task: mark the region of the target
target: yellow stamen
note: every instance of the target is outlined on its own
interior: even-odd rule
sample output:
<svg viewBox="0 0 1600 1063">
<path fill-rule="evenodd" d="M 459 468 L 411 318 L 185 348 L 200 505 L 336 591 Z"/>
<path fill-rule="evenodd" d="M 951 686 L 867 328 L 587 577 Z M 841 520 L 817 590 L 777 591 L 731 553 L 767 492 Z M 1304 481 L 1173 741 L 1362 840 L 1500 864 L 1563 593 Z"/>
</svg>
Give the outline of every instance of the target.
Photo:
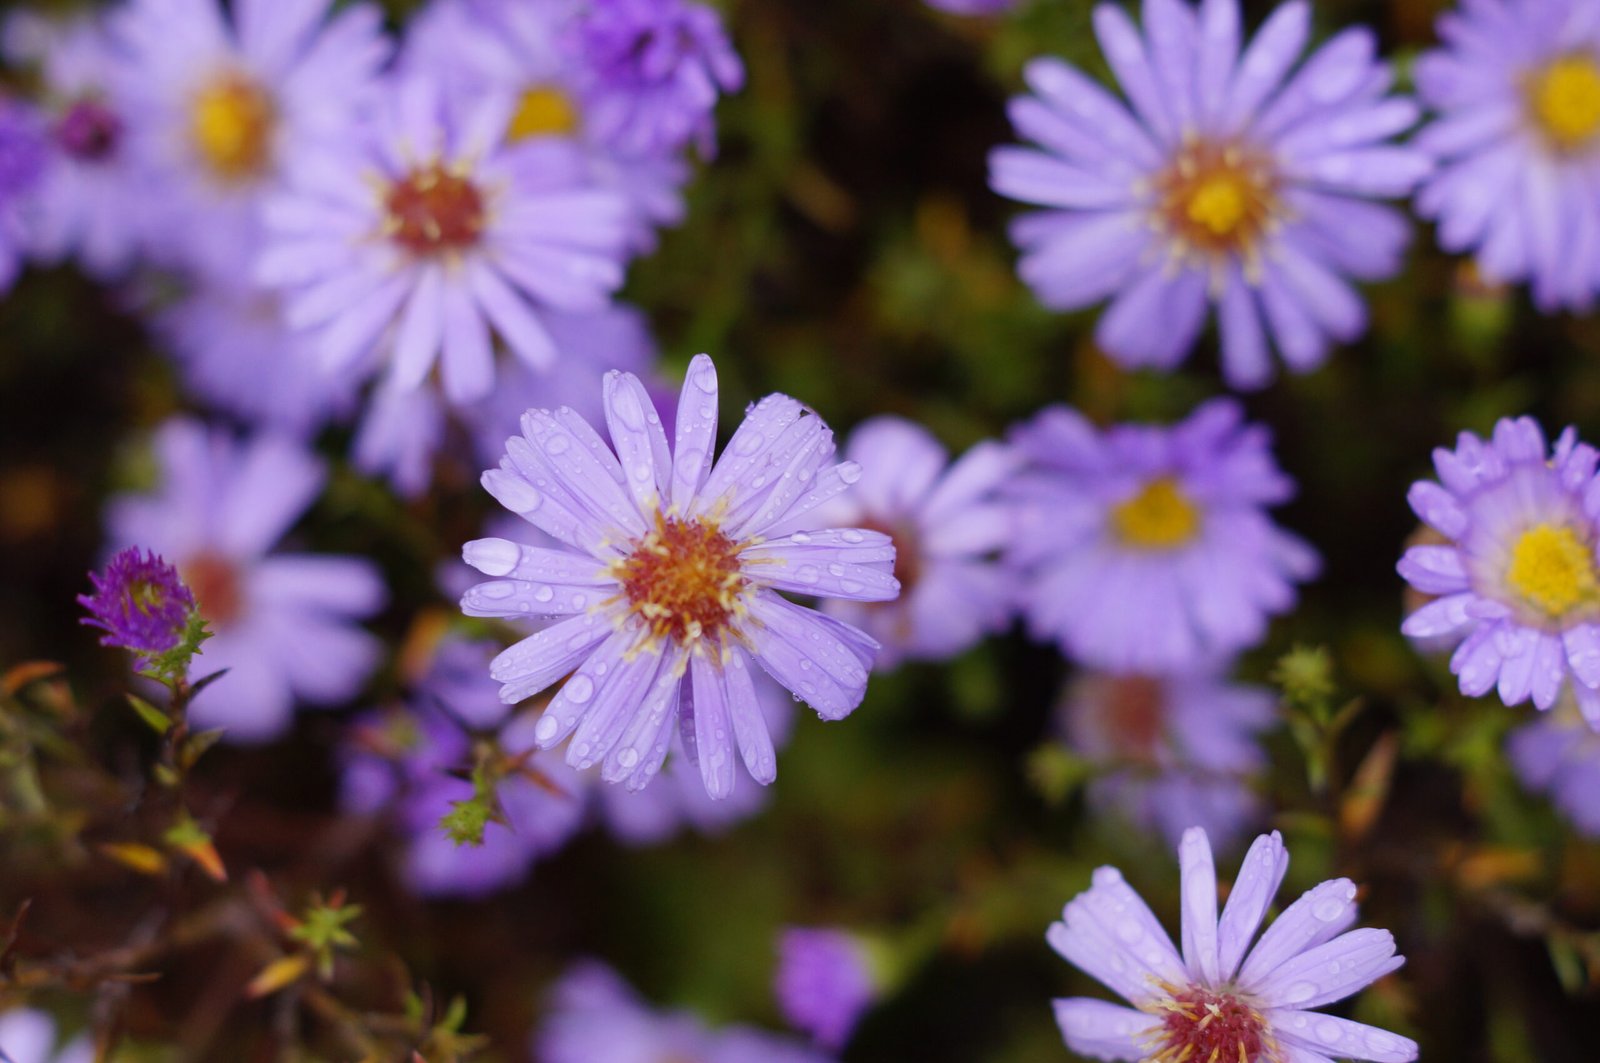
<svg viewBox="0 0 1600 1063">
<path fill-rule="evenodd" d="M 1596 577 L 1594 549 L 1571 528 L 1541 523 L 1523 532 L 1513 547 L 1505 578 L 1509 586 L 1529 604 L 1556 621 L 1578 606 L 1596 604 L 1600 599 L 1600 581 Z"/>
<path fill-rule="evenodd" d="M 1559 149 L 1569 151 L 1585 146 L 1600 132 L 1600 64 L 1589 55 L 1572 55 L 1554 61 L 1533 76 L 1529 86 L 1529 100 L 1534 121 L 1549 140 Z"/>
<path fill-rule="evenodd" d="M 1231 173 L 1219 173 L 1206 178 L 1189 195 L 1185 210 L 1186 216 L 1218 237 L 1229 237 L 1247 217 L 1249 191 L 1239 177 Z"/>
<path fill-rule="evenodd" d="M 276 118 L 272 100 L 261 86 L 241 75 L 230 73 L 217 78 L 199 91 L 191 102 L 189 132 L 201 158 L 217 177 L 225 181 L 238 181 L 261 175 L 270 164 L 271 144 Z"/>
<path fill-rule="evenodd" d="M 579 124 L 578 112 L 566 94 L 553 86 L 534 86 L 523 92 L 519 100 L 519 105 L 508 126 L 507 138 L 513 142 L 537 137 L 570 136 L 577 131 Z"/>
<path fill-rule="evenodd" d="M 1114 531 L 1123 543 L 1139 548 L 1155 550 L 1176 548 L 1192 540 L 1198 532 L 1201 518 L 1200 511 L 1184 492 L 1178 482 L 1173 477 L 1160 477 L 1147 482 L 1140 491 L 1111 510 L 1111 520 Z"/>
</svg>

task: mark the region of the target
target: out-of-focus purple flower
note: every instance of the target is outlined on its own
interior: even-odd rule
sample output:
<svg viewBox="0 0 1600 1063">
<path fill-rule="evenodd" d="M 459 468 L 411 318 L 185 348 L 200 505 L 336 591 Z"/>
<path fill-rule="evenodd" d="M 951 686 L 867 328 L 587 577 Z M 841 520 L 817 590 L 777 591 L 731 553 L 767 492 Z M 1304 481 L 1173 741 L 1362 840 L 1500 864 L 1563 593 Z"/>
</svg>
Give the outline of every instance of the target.
<svg viewBox="0 0 1600 1063">
<path fill-rule="evenodd" d="M 1012 101 L 1012 124 L 1038 148 L 1001 147 L 991 157 L 993 187 L 1003 195 L 1050 209 L 1018 220 L 1012 234 L 1023 253 L 1018 272 L 1048 308 L 1070 311 L 1112 298 L 1095 331 L 1097 342 L 1123 366 L 1170 369 L 1189 354 L 1214 304 L 1220 332 L 1223 374 L 1233 387 L 1259 387 L 1273 376 L 1272 347 L 1292 370 L 1306 371 L 1323 362 L 1331 343 L 1352 341 L 1366 329 L 1366 308 L 1349 281 L 1386 278 L 1396 272 L 1410 229 L 1403 215 L 1371 200 L 1408 195 L 1430 168 L 1429 156 L 1391 140 L 1417 120 L 1418 108 L 1408 98 L 1387 96 L 1392 72 L 1375 58 L 1376 38 L 1365 26 L 1346 29 L 1300 63 L 1310 30 L 1310 3 L 1294 0 L 1281 4 L 1246 47 L 1237 0 L 1202 0 L 1197 9 L 1179 0 L 1146 0 L 1142 34 L 1119 5 L 1104 2 L 1093 11 L 1096 35 L 1129 105 L 1060 59 L 1036 58 L 1024 71 L 1034 95 Z"/>
<path fill-rule="evenodd" d="M 861 1016 L 879 996 L 865 943 L 845 931 L 825 928 L 787 928 L 778 939 L 778 965 L 775 977 L 775 995 L 787 1023 L 812 1036 L 821 1047 L 836 1052 L 845 1045 Z"/>
<path fill-rule="evenodd" d="M 1080 675 L 1069 687 L 1061 707 L 1062 723 L 1070 748 L 1103 770 L 1090 784 L 1087 798 L 1098 809 L 1115 809 L 1143 829 L 1156 830 L 1176 845 L 1190 826 L 1200 826 L 1225 850 L 1265 811 L 1248 781 L 1265 766 L 1265 758 L 1255 739 L 1274 721 L 1274 695 L 1265 689 L 1226 682 L 1212 669 L 1165 677 L 1099 674 Z"/>
<path fill-rule="evenodd" d="M 200 727 L 226 727 L 229 741 L 263 741 L 287 728 L 296 701 L 329 705 L 353 698 L 379 659 L 380 644 L 353 622 L 378 610 L 387 595 L 381 576 L 369 561 L 355 557 L 270 552 L 319 492 L 325 476 L 322 464 L 297 441 L 265 432 L 242 444 L 181 417 L 165 423 L 154 440 L 162 484 L 154 495 L 119 495 L 108 508 L 111 545 L 142 544 L 171 559 L 195 598 L 212 634 L 197 657 L 197 668 L 229 670 L 228 680 L 195 696 L 190 717 Z"/>
<path fill-rule="evenodd" d="M 861 479 L 830 506 L 825 515 L 832 524 L 872 528 L 890 536 L 895 546 L 895 575 L 901 585 L 901 596 L 892 602 L 867 604 L 831 600 L 825 611 L 861 627 L 882 644 L 876 666 L 890 669 L 903 658 L 934 660 L 951 657 L 1008 624 L 1018 592 L 1015 575 L 992 558 L 1010 539 L 1014 520 L 1011 506 L 996 495 L 1020 464 L 1020 456 L 1010 448 L 994 442 L 979 443 L 953 464 L 939 442 L 924 427 L 900 418 L 884 416 L 860 424 L 849 437 L 844 454 L 863 468 Z"/>
<path fill-rule="evenodd" d="M 545 1063 L 676 1063 L 687 1059 L 709 1063 L 827 1063 L 826 1058 L 783 1038 L 748 1028 L 733 1027 L 712 1032 L 696 1017 L 686 1012 L 658 1012 L 650 1009 L 613 970 L 591 960 L 571 969 L 551 991 L 551 1011 L 532 1043 L 533 1056 Z"/>
<path fill-rule="evenodd" d="M 180 578 L 176 569 L 157 555 L 132 547 L 117 552 L 107 563 L 104 574 L 88 573 L 95 593 L 76 599 L 91 613 L 80 622 L 106 631 L 101 638 L 101 645 L 125 648 L 136 654 L 139 667 L 177 647 L 188 630 L 197 606 L 193 594 Z"/>
<path fill-rule="evenodd" d="M 1592 837 L 1600 837 L 1600 736 L 1588 727 L 1577 712 L 1558 708 L 1549 715 L 1515 729 L 1507 739 L 1507 756 L 1525 786 L 1532 791 L 1547 794 L 1556 807 L 1583 833 Z"/>
<path fill-rule="evenodd" d="M 1051 407 L 1014 431 L 1013 443 L 1031 465 L 1013 479 L 1011 493 L 1017 504 L 1017 532 L 1008 559 L 1025 574 L 1021 602 L 1036 636 L 1056 640 L 1064 653 L 1082 663 L 1108 671 L 1162 673 L 1193 668 L 1248 648 L 1263 638 L 1269 617 L 1293 606 L 1295 585 L 1316 573 L 1317 556 L 1304 542 L 1274 525 L 1265 508 L 1289 499 L 1294 487 L 1273 461 L 1267 429 L 1244 423 L 1237 403 L 1213 399 L 1174 427 L 1127 424 L 1101 431 L 1066 407 Z"/>
<path fill-rule="evenodd" d="M 393 49 L 382 28 L 382 13 L 375 5 L 357 2 L 331 14 L 333 0 L 240 0 L 226 7 L 217 0 L 130 0 L 109 17 L 113 42 L 128 54 L 132 69 L 127 83 L 137 94 L 129 103 L 138 120 L 128 125 L 133 148 L 159 179 L 154 186 L 165 193 L 146 207 L 153 217 L 152 246 L 165 259 L 241 283 L 260 244 L 258 212 L 263 194 L 278 184 L 286 165 L 311 152 L 318 141 L 350 139 L 358 111 L 378 92 L 377 74 Z"/>
<path fill-rule="evenodd" d="M 79 1037 L 58 1048 L 56 1024 L 46 1012 L 29 1008 L 16 1008 L 0 1014 L 0 1057 L 15 1063 L 90 1063 L 95 1056 L 92 1044 L 87 1037 Z"/>
<path fill-rule="evenodd" d="M 887 535 L 863 529 L 815 530 L 813 510 L 859 479 L 859 465 L 832 463 L 832 433 L 815 413 L 790 397 L 774 394 L 753 405 L 719 462 L 713 462 L 719 386 L 712 360 L 701 354 L 690 364 L 679 405 L 672 448 L 644 385 L 632 374 L 608 373 L 603 391 L 614 451 L 572 410 L 528 410 L 499 467 L 484 473 L 483 484 L 504 506 L 571 548 L 560 551 L 493 538 L 466 543 L 464 560 L 492 579 L 469 590 L 461 601 L 467 615 L 562 619 L 502 652 L 491 668 L 505 702 L 516 703 L 568 677 L 538 720 L 535 735 L 541 749 L 570 739 L 566 760 L 580 769 L 599 763 L 603 779 L 640 789 L 659 771 L 677 731 L 712 797 L 725 797 L 733 786 L 735 747 L 755 781 L 768 785 L 776 776 L 776 759 L 750 676 L 751 658 L 826 719 L 843 719 L 862 701 L 876 642 L 852 626 L 789 602 L 778 591 L 870 601 L 894 598 L 893 547 Z"/>
<path fill-rule="evenodd" d="M 22 254 L 29 241 L 31 201 L 45 167 L 46 150 L 44 134 L 37 114 L 28 106 L 0 92 L 0 295 L 9 290 L 18 271 Z"/>
<path fill-rule="evenodd" d="M 979 16 L 997 14 L 1017 6 L 1018 0 L 926 0 L 929 6 L 952 14 Z"/>
<path fill-rule="evenodd" d="M 495 93 L 458 106 L 430 79 L 400 81 L 369 124 L 345 142 L 302 153 L 289 168 L 290 189 L 266 206 L 267 246 L 258 264 L 258 279 L 285 290 L 286 318 L 293 327 L 313 331 L 326 369 L 335 373 L 354 369 L 368 352 L 378 349 L 391 386 L 403 391 L 422 386 L 437 363 L 444 396 L 453 406 L 476 402 L 496 387 L 495 337 L 528 366 L 545 370 L 560 353 L 542 317 L 546 309 L 580 312 L 601 310 L 622 281 L 627 208 L 620 197 L 592 186 L 580 156 L 569 144 L 541 139 L 509 144 L 504 138 L 515 101 Z"/>
<path fill-rule="evenodd" d="M 1179 843 L 1182 897 L 1182 949 L 1176 949 L 1150 909 L 1114 867 L 1096 869 L 1091 887 L 1066 904 L 1062 921 L 1051 925 L 1046 939 L 1061 956 L 1135 1005 L 1131 1008 L 1088 997 L 1054 1000 L 1056 1018 L 1068 1046 L 1076 1053 L 1102 1060 L 1317 1060 L 1332 1058 L 1408 1063 L 1418 1057 L 1416 1043 L 1384 1030 L 1311 1010 L 1346 998 L 1403 964 L 1389 931 L 1367 928 L 1348 930 L 1356 918 L 1356 886 L 1346 878 L 1326 881 L 1303 894 L 1251 945 L 1287 869 L 1288 856 L 1277 833 L 1258 837 L 1249 850 L 1219 918 L 1217 878 L 1205 830 L 1192 828 Z"/>
<path fill-rule="evenodd" d="M 143 246 L 152 186 L 128 149 L 129 99 L 126 59 L 111 45 L 99 20 L 85 17 L 58 24 L 28 12 L 15 13 L 4 22 L 4 52 L 13 62 L 38 64 L 44 109 L 50 133 L 48 162 L 36 193 L 29 243 L 31 253 L 51 262 L 73 255 L 93 276 L 108 277 L 126 272 Z"/>
<path fill-rule="evenodd" d="M 1600 491 L 1595 489 L 1597 453 L 1569 427 L 1550 449 L 1540 426 L 1529 417 L 1500 419 L 1488 442 L 1467 431 L 1460 434 L 1455 449 L 1436 448 L 1433 455 L 1438 481 L 1415 482 L 1407 498 L 1421 520 L 1447 539 L 1446 545 L 1412 545 L 1399 562 L 1398 572 L 1418 591 L 1435 598 L 1406 618 L 1401 631 L 1414 638 L 1459 643 L 1449 663 L 1463 693 L 1474 698 L 1495 690 L 1508 707 L 1531 698 L 1538 709 L 1551 709 L 1564 689 L 1571 689 L 1585 718 L 1600 731 L 1600 576 L 1596 564 Z"/>
<path fill-rule="evenodd" d="M 1530 281 L 1534 302 L 1544 310 L 1590 307 L 1600 280 L 1600 104 L 1600 23 L 1589 0 L 1474 0 L 1440 16 L 1436 27 L 1444 46 L 1421 55 L 1415 67 L 1419 96 L 1438 114 L 1413 143 L 1436 158 L 1439 168 L 1416 194 L 1417 212 L 1438 222 L 1438 241 L 1447 251 L 1474 251 L 1479 271 L 1492 283 Z"/>
<path fill-rule="evenodd" d="M 629 155 L 642 156 L 674 153 L 693 141 L 703 155 L 714 151 L 715 131 L 712 113 L 720 93 L 737 91 L 744 83 L 744 69 L 713 9 L 683 0 L 591 0 L 575 28 L 576 43 L 583 56 L 588 78 L 586 114 L 598 138 L 611 142 Z"/>
</svg>

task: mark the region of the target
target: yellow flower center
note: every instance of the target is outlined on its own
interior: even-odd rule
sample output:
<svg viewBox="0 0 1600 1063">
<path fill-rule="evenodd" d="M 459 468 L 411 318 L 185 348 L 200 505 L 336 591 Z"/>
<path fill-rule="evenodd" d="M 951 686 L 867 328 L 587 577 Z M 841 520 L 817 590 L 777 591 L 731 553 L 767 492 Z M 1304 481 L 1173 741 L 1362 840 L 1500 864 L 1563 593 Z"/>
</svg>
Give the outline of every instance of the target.
<svg viewBox="0 0 1600 1063">
<path fill-rule="evenodd" d="M 1600 585 L 1597 581 L 1593 548 L 1569 527 L 1541 523 L 1523 532 L 1514 545 L 1506 575 L 1508 585 L 1527 602 L 1553 619 L 1559 619 L 1577 606 L 1595 603 Z"/>
<path fill-rule="evenodd" d="M 1191 541 L 1199 530 L 1200 512 L 1173 477 L 1159 477 L 1147 483 L 1132 497 L 1115 506 L 1111 512 L 1112 525 L 1119 539 L 1126 545 L 1151 550 L 1172 549 Z"/>
<path fill-rule="evenodd" d="M 714 639 L 739 609 L 739 595 L 746 583 L 738 557 L 738 546 L 711 520 L 682 520 L 657 513 L 655 528 L 639 540 L 627 557 L 613 563 L 612 570 L 636 614 L 644 620 L 654 638 L 669 638 L 682 645 L 704 639 Z"/>
<path fill-rule="evenodd" d="M 1533 76 L 1530 87 L 1530 103 L 1534 121 L 1547 138 L 1560 150 L 1572 150 L 1585 146 L 1600 130 L 1600 66 L 1592 56 L 1574 55 L 1556 60 Z"/>
<path fill-rule="evenodd" d="M 1237 143 L 1217 143 L 1195 140 L 1186 145 L 1154 182 L 1154 221 L 1157 227 L 1175 237 L 1183 246 L 1208 254 L 1249 253 L 1279 212 L 1276 182 L 1268 159 Z"/>
<path fill-rule="evenodd" d="M 242 75 L 231 73 L 217 78 L 197 93 L 192 100 L 190 115 L 190 136 L 202 159 L 217 177 L 225 181 L 238 181 L 261 175 L 271 163 L 271 140 L 277 118 L 272 100 L 262 87 Z"/>
<path fill-rule="evenodd" d="M 570 136 L 578 130 L 579 115 L 571 100 L 559 89 L 549 86 L 535 86 L 522 92 L 517 110 L 512 117 L 507 130 L 507 138 L 513 142 L 540 137 L 555 137 Z"/>
<path fill-rule="evenodd" d="M 1236 174 L 1220 173 L 1208 178 L 1190 194 L 1185 213 L 1191 221 L 1207 229 L 1218 237 L 1229 237 L 1247 217 L 1249 190 Z"/>
</svg>

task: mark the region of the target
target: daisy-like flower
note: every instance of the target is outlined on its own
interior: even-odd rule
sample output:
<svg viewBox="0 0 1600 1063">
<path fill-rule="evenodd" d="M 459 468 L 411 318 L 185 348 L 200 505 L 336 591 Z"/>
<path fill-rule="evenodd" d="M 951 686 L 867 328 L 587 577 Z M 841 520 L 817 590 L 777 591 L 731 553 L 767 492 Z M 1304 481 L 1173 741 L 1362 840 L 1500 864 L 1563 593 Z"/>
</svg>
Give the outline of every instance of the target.
<svg viewBox="0 0 1600 1063">
<path fill-rule="evenodd" d="M 795 1028 L 811 1035 L 821 1047 L 836 1052 L 845 1045 L 859 1020 L 880 994 L 865 942 L 840 929 L 790 927 L 778 938 L 778 964 L 774 984 L 775 995 L 786 1021 Z"/>
<path fill-rule="evenodd" d="M 319 460 L 290 438 L 263 433 L 243 445 L 185 418 L 163 424 L 155 440 L 162 485 L 153 496 L 124 495 L 112 500 L 107 520 L 113 545 L 143 544 L 171 560 L 193 595 L 212 634 L 195 659 L 197 671 L 230 670 L 226 681 L 197 694 L 190 716 L 198 727 L 226 727 L 229 741 L 262 741 L 287 728 L 296 701 L 333 705 L 354 696 L 379 659 L 379 643 L 354 623 L 382 606 L 387 591 L 375 566 L 360 557 L 275 553 L 271 550 L 319 493 L 325 474 Z"/>
<path fill-rule="evenodd" d="M 1029 463 L 1009 489 L 1017 504 L 1017 533 L 1008 558 L 1024 575 L 1021 603 L 1037 637 L 1056 640 L 1065 654 L 1084 664 L 1116 672 L 1170 672 L 1204 665 L 1252 646 L 1264 636 L 1269 616 L 1289 609 L 1295 601 L 1294 584 L 1315 574 L 1318 558 L 1304 542 L 1272 524 L 1265 508 L 1289 499 L 1294 487 L 1273 461 L 1267 429 L 1243 423 L 1241 409 L 1230 400 L 1212 400 L 1175 426 L 1121 425 L 1102 431 L 1066 407 L 1049 408 L 1013 432 L 1013 443 Z"/>
<path fill-rule="evenodd" d="M 844 718 L 861 702 L 877 643 L 854 627 L 787 601 L 777 591 L 869 601 L 891 600 L 898 591 L 889 536 L 866 529 L 819 529 L 809 516 L 860 477 L 855 463 L 831 464 L 833 435 L 815 413 L 787 395 L 771 394 L 751 408 L 720 461 L 713 462 L 719 388 L 713 363 L 702 354 L 687 369 L 671 448 L 644 385 L 632 374 L 608 373 L 603 394 L 614 451 L 572 410 L 529 410 L 499 467 L 484 473 L 483 484 L 501 503 L 571 549 L 555 550 L 492 538 L 466 543 L 463 558 L 491 579 L 464 594 L 461 608 L 473 616 L 564 618 L 503 652 L 491 668 L 507 703 L 519 702 L 568 676 L 539 719 L 534 736 L 542 749 L 571 738 L 566 760 L 580 769 L 600 763 L 602 778 L 640 789 L 657 773 L 678 731 L 711 796 L 721 798 L 733 787 L 735 747 L 754 780 L 768 785 L 776 776 L 776 760 L 751 677 L 752 659 L 826 719 Z"/>
<path fill-rule="evenodd" d="M 1569 427 L 1550 448 L 1538 423 L 1525 417 L 1500 419 L 1489 441 L 1463 431 L 1454 450 L 1437 448 L 1433 455 L 1438 481 L 1418 481 L 1407 496 L 1420 520 L 1446 538 L 1446 543 L 1413 545 L 1399 561 L 1398 571 L 1415 590 L 1435 598 L 1406 618 L 1401 630 L 1412 638 L 1459 642 L 1449 664 L 1463 694 L 1476 697 L 1494 690 L 1508 707 L 1532 698 L 1538 709 L 1550 709 L 1568 688 L 1589 724 L 1600 731 L 1600 578 L 1596 561 L 1600 492 L 1594 486 L 1598 454 Z"/>
<path fill-rule="evenodd" d="M 557 346 L 541 316 L 546 308 L 576 312 L 601 310 L 622 280 L 627 207 L 620 197 L 592 186 L 581 156 L 571 145 L 542 139 L 508 143 L 505 136 L 515 101 L 496 93 L 458 104 L 428 77 L 402 80 L 360 134 L 302 155 L 289 170 L 289 189 L 266 206 L 267 245 L 258 264 L 258 279 L 285 292 L 287 321 L 294 327 L 313 331 L 327 371 L 350 371 L 376 348 L 392 386 L 403 391 L 420 387 L 438 363 L 443 394 L 455 406 L 482 399 L 495 387 L 495 337 L 532 368 L 545 369 L 557 358 Z"/>
<path fill-rule="evenodd" d="M 23 253 L 30 241 L 30 225 L 31 201 L 45 167 L 46 147 L 39 117 L 31 108 L 0 92 L 0 295 L 9 290 L 17 275 Z"/>
<path fill-rule="evenodd" d="M 827 612 L 860 626 L 882 644 L 877 667 L 891 668 L 904 657 L 929 660 L 949 658 L 1009 624 L 1017 591 L 1013 574 L 994 558 L 1011 537 L 1013 510 L 997 493 L 1021 463 L 1015 450 L 991 441 L 977 444 L 952 465 L 944 448 L 924 427 L 900 418 L 885 416 L 865 421 L 854 430 L 846 444 L 845 456 L 862 467 L 862 478 L 828 508 L 827 517 L 833 523 L 873 528 L 890 536 L 896 548 L 895 576 L 901 585 L 901 596 L 891 603 L 828 602 Z"/>
<path fill-rule="evenodd" d="M 139 120 L 129 127 L 135 149 L 159 179 L 154 187 L 167 193 L 147 209 L 157 217 L 156 250 L 177 263 L 240 281 L 259 245 L 258 213 L 263 195 L 281 179 L 284 167 L 319 141 L 349 138 L 357 113 L 377 92 L 376 74 L 390 55 L 391 44 L 383 32 L 381 10 L 369 3 L 350 4 L 332 15 L 333 0 L 240 0 L 226 7 L 220 0 L 131 0 L 113 14 L 108 28 L 132 64 L 127 84 L 138 93 L 128 104 Z"/>
<path fill-rule="evenodd" d="M 137 655 L 140 667 L 177 647 L 189 630 L 197 606 L 193 595 L 173 567 L 157 555 L 134 547 L 117 552 L 106 565 L 104 574 L 88 574 L 95 593 L 78 596 L 78 602 L 91 614 L 80 622 L 105 630 L 100 644 L 128 649 Z"/>
<path fill-rule="evenodd" d="M 1217 882 L 1209 840 L 1201 828 L 1186 832 L 1179 847 L 1182 894 L 1182 950 L 1176 949 L 1150 909 L 1114 867 L 1100 867 L 1094 874 L 1092 887 L 1066 904 L 1062 921 L 1051 925 L 1046 939 L 1060 955 L 1131 1002 L 1131 1008 L 1087 997 L 1055 1000 L 1056 1017 L 1069 1048 L 1096 1059 L 1168 1063 L 1323 1063 L 1333 1058 L 1402 1063 L 1417 1059 L 1416 1043 L 1387 1031 L 1311 1010 L 1348 997 L 1403 964 L 1389 931 L 1367 928 L 1347 930 L 1356 919 L 1356 886 L 1346 878 L 1327 881 L 1302 894 L 1251 944 L 1287 870 L 1288 856 L 1277 833 L 1258 837 L 1249 850 L 1219 918 Z"/>
<path fill-rule="evenodd" d="M 40 1010 L 29 1008 L 16 1008 L 0 1014 L 0 1057 L 15 1063 L 89 1063 L 96 1056 L 89 1038 L 81 1036 L 64 1045 L 59 1045 L 56 1024 L 51 1016 Z"/>
<path fill-rule="evenodd" d="M 1416 138 L 1415 145 L 1435 156 L 1439 169 L 1416 194 L 1417 212 L 1438 222 L 1438 241 L 1447 251 L 1475 253 L 1478 270 L 1492 283 L 1530 281 L 1534 302 L 1543 309 L 1589 307 L 1600 284 L 1600 84 L 1600 23 L 1589 0 L 1472 0 L 1441 16 L 1436 26 L 1444 47 L 1425 53 L 1416 63 L 1416 82 L 1421 99 L 1438 115 Z"/>
<path fill-rule="evenodd" d="M 1094 11 L 1094 31 L 1128 102 L 1127 106 L 1070 65 L 1053 58 L 1035 59 L 1024 71 L 1034 96 L 1016 99 L 1009 110 L 1013 125 L 1038 148 L 1001 147 L 992 156 L 992 185 L 1002 195 L 1050 209 L 1021 219 L 1012 232 L 1023 253 L 1018 272 L 1048 308 L 1070 311 L 1112 298 L 1095 332 L 1098 343 L 1123 366 L 1172 368 L 1190 352 L 1212 306 L 1216 308 L 1224 376 L 1235 387 L 1259 387 L 1273 375 L 1271 348 L 1296 372 L 1320 365 L 1332 343 L 1352 341 L 1366 330 L 1366 308 L 1349 281 L 1386 278 L 1397 270 L 1409 230 L 1404 216 L 1372 199 L 1407 196 L 1431 166 L 1427 156 L 1390 139 L 1416 122 L 1418 110 L 1410 99 L 1387 96 L 1392 73 L 1375 58 L 1375 36 L 1363 26 L 1344 30 L 1300 63 L 1310 29 L 1310 4 L 1302 0 L 1284 2 L 1244 47 L 1238 0 L 1204 0 L 1196 9 L 1179 0 L 1145 0 L 1142 35 L 1121 7 L 1103 2 Z"/>
<path fill-rule="evenodd" d="M 1591 837 L 1600 837 L 1600 735 L 1586 725 L 1581 716 L 1564 701 L 1553 713 L 1515 729 L 1507 739 L 1507 757 L 1526 788 L 1535 792 L 1544 793 L 1580 832 Z"/>
<path fill-rule="evenodd" d="M 1201 826 L 1221 848 L 1229 848 L 1264 809 L 1248 783 L 1266 764 L 1256 736 L 1275 721 L 1274 697 L 1269 690 L 1226 682 L 1216 668 L 1168 676 L 1088 674 L 1073 680 L 1060 709 L 1068 746 L 1104 770 L 1089 785 L 1087 797 L 1096 809 L 1115 810 L 1142 828 L 1157 830 L 1175 845 L 1190 826 Z"/>
</svg>

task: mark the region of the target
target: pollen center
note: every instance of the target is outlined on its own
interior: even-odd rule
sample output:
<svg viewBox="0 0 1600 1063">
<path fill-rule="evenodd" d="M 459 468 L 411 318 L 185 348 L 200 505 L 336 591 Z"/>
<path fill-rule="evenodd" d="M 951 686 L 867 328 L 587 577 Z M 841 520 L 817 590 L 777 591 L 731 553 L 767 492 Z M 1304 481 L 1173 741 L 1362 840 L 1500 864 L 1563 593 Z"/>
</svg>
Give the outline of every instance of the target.
<svg viewBox="0 0 1600 1063">
<path fill-rule="evenodd" d="M 513 142 L 541 137 L 560 137 L 573 135 L 579 127 L 578 112 L 566 94 L 552 86 L 534 86 L 523 92 L 507 130 L 507 138 Z"/>
<path fill-rule="evenodd" d="M 481 193 L 468 178 L 436 164 L 413 171 L 403 179 L 392 184 L 385 197 L 386 231 L 394 241 L 415 254 L 428 255 L 464 250 L 478 243 L 485 224 L 485 206 Z"/>
<path fill-rule="evenodd" d="M 1126 545 L 1149 550 L 1173 549 L 1191 541 L 1198 534 L 1201 518 L 1200 511 L 1173 477 L 1159 477 L 1148 482 L 1133 496 L 1115 506 L 1111 512 L 1111 522 L 1117 536 Z"/>
<path fill-rule="evenodd" d="M 1266 1020 L 1260 1012 L 1230 993 L 1213 991 L 1199 986 L 1190 986 L 1152 1005 L 1163 1013 L 1161 1025 L 1152 1032 L 1153 1051 L 1145 1058 L 1152 1063 L 1267 1063 L 1277 1060 L 1276 1047 Z"/>
<path fill-rule="evenodd" d="M 1107 678 L 1096 702 L 1100 717 L 1101 731 L 1115 755 L 1126 760 L 1143 762 L 1154 760 L 1161 745 L 1165 729 L 1165 698 L 1161 680 L 1146 676 L 1128 675 Z"/>
<path fill-rule="evenodd" d="M 1273 170 L 1265 158 L 1243 146 L 1195 140 L 1184 147 L 1155 182 L 1155 222 L 1186 246 L 1208 254 L 1248 253 L 1277 214 L 1278 206 Z"/>
<path fill-rule="evenodd" d="M 276 115 L 271 98 L 261 86 L 239 74 L 227 74 L 206 85 L 192 98 L 190 115 L 190 136 L 201 158 L 215 176 L 225 181 L 241 181 L 263 174 L 270 162 L 272 136 L 276 123 Z"/>
<path fill-rule="evenodd" d="M 217 628 L 226 627 L 239 617 L 243 610 L 243 593 L 237 567 L 226 559 L 210 553 L 201 553 L 189 559 L 179 566 L 181 579 L 190 588 L 201 616 Z"/>
<path fill-rule="evenodd" d="M 1574 55 L 1556 60 L 1532 77 L 1529 93 L 1532 115 L 1537 126 L 1558 149 L 1569 151 L 1586 146 L 1600 130 L 1600 66 L 1592 56 Z"/>
<path fill-rule="evenodd" d="M 737 545 L 712 521 L 681 520 L 657 514 L 655 528 L 637 542 L 631 554 L 615 564 L 613 570 L 635 614 L 643 619 L 655 638 L 670 638 L 682 645 L 717 637 L 738 609 L 740 594 L 746 582 L 740 568 Z"/>
<path fill-rule="evenodd" d="M 1541 523 L 1523 532 L 1514 545 L 1506 575 L 1508 585 L 1528 603 L 1552 619 L 1559 619 L 1575 607 L 1596 602 L 1600 584 L 1597 580 L 1593 548 L 1569 527 Z"/>
</svg>

